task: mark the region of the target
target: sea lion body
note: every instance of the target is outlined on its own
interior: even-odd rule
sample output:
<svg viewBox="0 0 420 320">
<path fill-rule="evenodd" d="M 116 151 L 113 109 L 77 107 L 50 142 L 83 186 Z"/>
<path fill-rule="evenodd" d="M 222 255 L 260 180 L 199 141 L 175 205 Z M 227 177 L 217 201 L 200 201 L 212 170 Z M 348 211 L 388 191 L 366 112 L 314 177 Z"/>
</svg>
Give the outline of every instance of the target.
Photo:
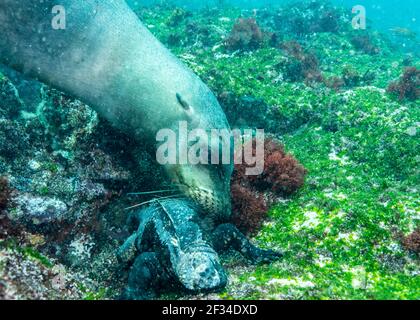
<svg viewBox="0 0 420 320">
<path fill-rule="evenodd" d="M 164 47 L 146 28 L 123 0 L 96 1 L 61 0 L 60 5 L 65 9 L 66 29 L 55 29 L 52 24 L 54 16 L 52 10 L 57 2 L 50 0 L 41 1 L 25 0 L 3 0 L 0 4 L 0 26 L 2 33 L 0 40 L 0 61 L 26 74 L 76 97 L 91 106 L 114 126 L 137 139 L 143 141 L 155 142 L 157 132 L 162 129 L 171 129 L 177 133 L 180 121 L 188 121 L 189 129 L 230 129 L 226 117 L 212 92 L 199 78 Z M 167 165 L 166 169 L 171 179 L 182 186 L 181 190 L 211 213 L 226 218 L 230 213 L 230 199 L 229 194 L 232 165 L 219 166 L 189 165 Z M 221 139 L 220 144 L 227 143 Z"/>
</svg>

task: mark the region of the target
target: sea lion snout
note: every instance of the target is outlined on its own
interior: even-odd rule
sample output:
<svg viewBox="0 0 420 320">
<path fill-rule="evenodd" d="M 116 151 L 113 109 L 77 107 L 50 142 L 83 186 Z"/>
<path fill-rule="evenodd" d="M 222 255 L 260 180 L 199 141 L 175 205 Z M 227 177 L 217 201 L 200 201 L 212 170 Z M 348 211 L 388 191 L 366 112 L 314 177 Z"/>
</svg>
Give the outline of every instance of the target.
<svg viewBox="0 0 420 320">
<path fill-rule="evenodd" d="M 217 191 L 198 187 L 197 189 L 191 188 L 189 191 L 190 197 L 195 200 L 195 202 L 199 203 L 205 211 L 213 214 L 217 216 L 226 216 L 230 215 L 231 208 L 231 204 L 230 200 L 226 191 Z"/>
<path fill-rule="evenodd" d="M 233 170 L 230 165 L 223 166 L 209 165 L 179 165 L 177 166 L 169 166 L 166 168 L 168 174 L 174 183 L 178 185 L 181 192 L 186 196 L 194 201 L 200 208 L 200 209 L 214 217 L 224 221 L 230 216 L 231 212 L 230 185 L 230 178 Z"/>
</svg>

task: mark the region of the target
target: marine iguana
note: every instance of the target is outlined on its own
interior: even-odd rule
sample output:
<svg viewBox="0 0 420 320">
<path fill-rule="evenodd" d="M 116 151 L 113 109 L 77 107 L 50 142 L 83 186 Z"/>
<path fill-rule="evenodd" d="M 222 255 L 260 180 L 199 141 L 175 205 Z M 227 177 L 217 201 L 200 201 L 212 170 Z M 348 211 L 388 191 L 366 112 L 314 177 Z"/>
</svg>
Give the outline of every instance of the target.
<svg viewBox="0 0 420 320">
<path fill-rule="evenodd" d="M 227 276 L 221 264 L 218 253 L 231 249 L 236 250 L 253 263 L 268 263 L 279 259 L 283 254 L 270 250 L 263 250 L 256 247 L 232 224 L 227 223 L 211 228 L 203 224 L 202 213 L 194 203 L 187 199 L 170 199 L 162 200 L 156 199 L 147 207 L 133 214 L 130 219 L 129 225 L 138 226 L 136 230 L 120 249 L 118 253 L 120 261 L 131 266 L 128 285 L 122 297 L 126 299 L 150 299 L 155 298 L 157 294 L 172 288 L 180 289 L 191 293 L 211 291 L 224 288 L 227 283 Z"/>
</svg>

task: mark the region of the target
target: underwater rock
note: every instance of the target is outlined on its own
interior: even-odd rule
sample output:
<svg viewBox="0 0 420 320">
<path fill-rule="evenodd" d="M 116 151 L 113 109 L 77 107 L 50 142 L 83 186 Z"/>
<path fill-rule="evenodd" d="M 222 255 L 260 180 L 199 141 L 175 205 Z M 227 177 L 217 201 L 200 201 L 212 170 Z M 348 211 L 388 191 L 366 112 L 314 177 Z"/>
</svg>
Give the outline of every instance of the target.
<svg viewBox="0 0 420 320">
<path fill-rule="evenodd" d="M 25 124 L 23 121 L 19 121 L 18 118 L 24 106 L 19 96 L 19 93 L 14 85 L 6 77 L 2 77 L 0 72 L 0 173 L 7 171 L 7 164 L 14 161 L 16 162 L 22 155 L 26 154 L 29 148 L 29 137 L 26 131 Z"/>
<path fill-rule="evenodd" d="M 167 39 L 166 43 L 170 46 L 178 46 L 182 44 L 183 37 L 181 35 L 177 34 L 170 34 Z"/>
<path fill-rule="evenodd" d="M 82 275 L 71 271 L 61 264 L 55 263 L 32 248 L 9 245 L 8 247 L 0 247 L 0 288 L 0 300 L 79 300 L 87 298 L 87 292 L 96 289 L 93 282 Z"/>
<path fill-rule="evenodd" d="M 226 41 L 226 45 L 229 50 L 254 50 L 262 46 L 264 38 L 263 33 L 257 23 L 255 19 L 251 18 L 241 18 L 238 19 Z"/>
<path fill-rule="evenodd" d="M 327 87 L 332 89 L 337 92 L 345 85 L 345 83 L 341 77 L 332 77 L 324 79 L 324 83 Z"/>
<path fill-rule="evenodd" d="M 328 2 L 324 1 L 299 1 L 281 8 L 271 13 L 273 11 L 271 8 L 269 14 L 262 12 L 261 14 L 272 16 L 271 23 L 271 27 L 275 30 L 280 32 L 292 34 L 300 36 L 317 33 L 336 33 L 343 29 L 342 25 L 346 22 L 350 23 L 350 19 L 349 14 L 344 11 L 339 9 Z"/>
<path fill-rule="evenodd" d="M 70 242 L 68 246 L 68 251 L 66 255 L 66 259 L 70 265 L 74 267 L 86 265 L 91 259 L 92 250 L 95 245 L 95 243 L 91 235 L 81 234 Z"/>
<path fill-rule="evenodd" d="M 88 166 L 86 166 L 85 171 L 81 175 L 88 177 L 93 180 L 100 181 L 117 182 L 121 182 L 128 181 L 131 177 L 131 173 L 117 164 L 113 156 L 100 149 L 95 149 L 86 154 L 86 158 L 90 160 Z"/>
<path fill-rule="evenodd" d="M 15 204 L 14 211 L 8 214 L 8 215 L 11 220 L 24 224 L 37 226 L 42 224 L 56 222 L 60 222 L 64 220 L 68 211 L 67 205 L 62 201 L 55 198 L 35 196 L 30 194 L 20 194 L 12 200 Z"/>
<path fill-rule="evenodd" d="M 319 32 L 328 32 L 335 33 L 339 31 L 340 27 L 339 17 L 339 13 L 336 10 L 327 8 L 326 10 L 322 12 L 321 16 L 319 18 L 319 22 L 318 24 L 319 28 Z"/>
<path fill-rule="evenodd" d="M 188 42 L 194 45 L 199 46 L 200 42 L 204 47 L 213 47 L 219 39 L 217 36 L 217 32 L 213 32 L 213 30 L 210 30 L 207 26 L 200 23 L 196 21 L 189 21 L 186 25 L 185 32 L 188 38 Z"/>
<path fill-rule="evenodd" d="M 11 195 L 11 191 L 9 185 L 8 179 L 5 177 L 0 177 L 0 213 L 7 209 L 10 201 Z"/>
<path fill-rule="evenodd" d="M 371 36 L 367 34 L 362 34 L 364 35 L 358 35 L 354 36 L 351 38 L 351 42 L 355 48 L 356 49 L 370 55 L 375 55 L 380 53 L 380 48 L 376 46 L 373 44 Z"/>
<path fill-rule="evenodd" d="M 19 236 L 21 233 L 23 228 L 10 220 L 8 216 L 8 211 L 13 210 L 14 204 L 12 200 L 15 193 L 16 192 L 10 188 L 9 182 L 7 177 L 0 177 L 0 240 L 10 240 L 11 237 Z"/>
<path fill-rule="evenodd" d="M 264 128 L 266 132 L 281 134 L 290 133 L 309 122 L 310 119 L 314 117 L 313 111 L 306 109 L 297 114 L 291 116 L 283 114 L 278 105 L 269 105 L 263 99 L 251 96 L 237 96 L 231 92 L 225 91 L 218 96 L 221 105 L 226 114 L 230 124 L 234 128 L 246 129 L 253 128 Z"/>
<path fill-rule="evenodd" d="M 405 55 L 402 61 L 402 65 L 406 67 L 412 66 L 414 62 L 414 55 L 412 54 L 408 54 L 406 55 Z"/>
<path fill-rule="evenodd" d="M 232 125 L 242 128 L 245 127 L 249 127 L 264 128 L 266 124 L 267 113 L 269 112 L 269 106 L 261 99 L 256 98 L 251 96 L 244 96 L 238 98 L 234 103 L 233 108 L 226 112 L 229 120 Z"/>
<path fill-rule="evenodd" d="M 108 192 L 104 185 L 100 183 L 96 183 L 92 181 L 88 180 L 82 180 L 80 181 L 76 181 L 75 184 L 74 188 L 74 192 L 79 194 L 79 198 L 84 200 L 82 201 L 90 202 L 94 200 L 100 199 L 104 199 Z"/>
<path fill-rule="evenodd" d="M 129 185 L 136 191 L 147 180 L 146 176 L 156 169 L 149 166 L 139 167 L 126 150 L 135 149 L 136 145 L 115 130 L 111 130 L 106 122 L 100 123 L 96 113 L 89 107 L 57 91 L 43 86 L 40 92 L 42 102 L 37 109 L 37 113 L 29 114 L 15 120 L 0 118 L 0 173 L 8 174 L 11 187 L 17 191 L 13 198 L 15 202 L 9 213 L 11 219 L 5 218 L 0 222 L 4 228 L 4 234 L 16 234 L 22 229 L 36 230 L 49 235 L 49 248 L 57 240 L 56 247 L 60 248 L 66 239 L 88 231 L 97 232 L 96 215 L 103 210 L 107 210 L 111 197 Z M 118 212 L 129 205 L 122 203 L 128 199 L 122 199 L 118 209 L 117 200 L 114 209 Z M 5 95 L 15 99 L 15 91 L 5 91 L 6 85 L 3 89 Z M 109 214 L 108 221 L 118 220 L 117 214 Z M 15 88 L 23 88 L 24 84 L 18 84 Z"/>
<path fill-rule="evenodd" d="M 328 87 L 335 90 L 337 93 L 340 89 L 347 88 L 354 88 L 359 86 L 363 86 L 370 85 L 375 79 L 377 75 L 376 73 L 370 70 L 366 71 L 364 74 L 360 74 L 356 69 L 350 66 L 345 66 L 342 71 L 341 77 L 334 76 L 329 78 L 324 79 L 324 84 Z"/>
<path fill-rule="evenodd" d="M 27 113 L 36 113 L 36 108 L 42 101 L 41 93 L 41 89 L 43 85 L 39 82 L 35 80 L 27 78 L 20 73 L 4 65 L 0 65 L 0 70 L 7 78 L 10 83 L 13 84 L 14 88 L 18 93 L 19 102 L 22 103 L 21 108 L 15 110 L 17 112 L 21 111 Z"/>
<path fill-rule="evenodd" d="M 218 97 L 222 107 L 225 112 L 231 126 L 235 128 L 263 128 L 267 131 L 273 132 L 277 132 L 281 126 L 282 119 L 279 116 L 277 106 L 268 105 L 263 99 L 251 96 L 236 96 L 232 93 L 226 91 L 221 93 Z"/>
<path fill-rule="evenodd" d="M 319 82 L 317 83 L 323 82 L 324 79 L 321 73 L 319 66 L 319 61 L 317 57 L 314 53 L 310 52 L 309 52 L 304 55 L 302 61 L 301 59 L 303 73 L 305 81 L 306 84 L 314 83 Z"/>
<path fill-rule="evenodd" d="M 361 80 L 361 75 L 353 68 L 348 66 L 344 68 L 342 72 L 342 79 L 344 83 L 346 86 L 351 88 L 355 87 L 359 85 L 362 79 Z"/>
<path fill-rule="evenodd" d="M 22 123 L 15 121 L 7 119 L 0 119 L 0 156 L 7 160 L 6 162 L 18 159 L 23 155 L 27 153 L 29 148 L 29 137 L 25 131 L 25 129 L 22 124 Z"/>
<path fill-rule="evenodd" d="M 172 13 L 168 20 L 168 25 L 172 27 L 175 27 L 182 23 L 186 18 L 191 16 L 191 13 L 181 8 L 175 8 Z"/>
<path fill-rule="evenodd" d="M 400 100 L 406 99 L 414 101 L 420 97 L 420 70 L 415 67 L 407 67 L 399 81 L 391 82 L 387 89 L 387 92 L 398 96 Z"/>
<path fill-rule="evenodd" d="M 300 82 L 304 80 L 305 78 L 302 62 L 295 58 L 291 58 L 284 67 L 283 71 L 284 79 L 290 82 Z"/>
<path fill-rule="evenodd" d="M 42 106 L 38 112 L 44 126 L 52 142 L 52 147 L 54 151 L 67 150 L 71 153 L 84 147 L 87 147 L 91 140 L 92 135 L 99 123 L 97 113 L 87 105 L 64 94 L 56 90 L 45 87 L 42 92 L 43 96 L 43 102 Z"/>
<path fill-rule="evenodd" d="M 23 108 L 23 103 L 19 96 L 19 93 L 15 86 L 5 77 L 2 78 L 1 72 L 0 75 L 0 117 L 5 118 L 12 120 L 16 119 L 19 115 L 20 112 Z"/>
<path fill-rule="evenodd" d="M 320 68 L 319 61 L 315 53 L 304 50 L 302 46 L 296 41 L 288 41 L 281 44 L 281 48 L 285 51 L 289 59 L 283 63 L 283 71 L 285 79 L 291 82 L 296 82 L 305 81 L 306 84 L 309 84 L 317 82 L 323 82 L 324 79 L 321 73 Z"/>
</svg>

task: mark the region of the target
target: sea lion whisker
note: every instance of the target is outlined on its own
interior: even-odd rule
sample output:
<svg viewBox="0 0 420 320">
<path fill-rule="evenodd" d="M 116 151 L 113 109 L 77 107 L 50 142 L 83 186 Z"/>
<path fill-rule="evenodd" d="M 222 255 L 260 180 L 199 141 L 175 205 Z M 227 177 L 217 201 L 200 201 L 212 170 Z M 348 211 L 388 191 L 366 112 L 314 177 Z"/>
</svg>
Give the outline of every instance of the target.
<svg viewBox="0 0 420 320">
<path fill-rule="evenodd" d="M 157 199 L 151 199 L 153 200 L 146 201 L 141 203 L 124 209 L 125 210 L 129 210 L 137 208 L 147 204 L 149 204 L 157 201 Z M 175 195 L 168 196 L 162 197 L 158 199 L 164 200 L 162 199 L 168 199 L 181 196 L 183 194 L 179 194 Z"/>
<path fill-rule="evenodd" d="M 172 192 L 176 192 L 178 190 L 174 189 L 169 189 L 165 190 L 158 190 L 154 191 L 142 192 L 129 193 L 126 195 L 130 196 L 145 195 L 150 195 L 162 193 Z"/>
<path fill-rule="evenodd" d="M 155 201 L 159 202 L 159 200 L 174 199 L 180 200 L 185 199 L 189 199 L 182 194 L 177 194 L 175 195 L 168 196 L 164 197 L 161 197 L 154 199 Z"/>
<path fill-rule="evenodd" d="M 189 187 L 184 184 L 171 184 L 170 187 L 184 188 L 188 188 Z"/>
</svg>

